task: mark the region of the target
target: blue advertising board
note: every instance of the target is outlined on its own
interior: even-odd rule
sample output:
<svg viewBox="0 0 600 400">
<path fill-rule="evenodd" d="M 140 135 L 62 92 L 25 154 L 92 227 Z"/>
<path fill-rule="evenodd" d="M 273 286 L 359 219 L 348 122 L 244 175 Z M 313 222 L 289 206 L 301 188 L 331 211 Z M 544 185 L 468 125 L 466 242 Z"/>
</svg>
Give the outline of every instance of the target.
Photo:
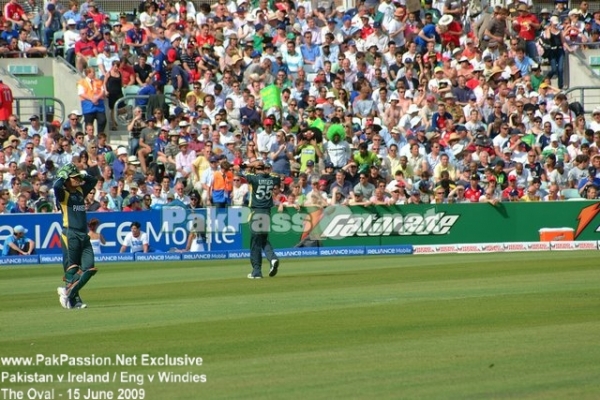
<svg viewBox="0 0 600 400">
<path fill-rule="evenodd" d="M 132 212 L 87 213 L 88 219 L 97 218 L 100 222 L 98 230 L 105 238 L 106 244 L 101 247 L 102 253 L 119 253 L 120 249 L 133 221 L 141 223 L 141 228 L 148 236 L 151 247 L 159 252 L 167 252 L 172 248 L 185 249 L 190 231 L 194 221 L 207 219 L 206 210 L 197 210 L 194 214 L 180 207 L 167 209 Z M 26 236 L 35 242 L 37 253 L 41 255 L 61 254 L 60 235 L 62 231 L 62 214 L 7 214 L 0 217 L 0 246 L 4 244 L 5 239 L 13 233 L 13 228 L 17 225 L 21 225 L 28 229 Z M 208 219 L 214 221 L 221 221 L 221 226 L 214 226 L 206 231 L 206 251 L 222 251 L 243 248 L 242 237 L 237 221 L 231 225 L 227 225 L 227 220 L 218 218 L 209 214 Z M 41 258 L 40 263 L 49 263 L 52 258 Z M 220 212 L 213 209 L 209 213 Z"/>
</svg>

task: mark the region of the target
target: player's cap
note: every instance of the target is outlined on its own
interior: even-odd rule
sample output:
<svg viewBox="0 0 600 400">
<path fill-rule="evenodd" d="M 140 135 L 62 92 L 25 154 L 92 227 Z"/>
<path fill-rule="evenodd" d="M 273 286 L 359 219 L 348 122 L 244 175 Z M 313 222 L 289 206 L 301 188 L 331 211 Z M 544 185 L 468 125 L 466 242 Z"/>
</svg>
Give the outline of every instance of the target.
<svg viewBox="0 0 600 400">
<path fill-rule="evenodd" d="M 29 231 L 26 229 L 21 225 L 18 225 L 13 228 L 14 233 L 21 233 L 25 234 Z"/>
</svg>

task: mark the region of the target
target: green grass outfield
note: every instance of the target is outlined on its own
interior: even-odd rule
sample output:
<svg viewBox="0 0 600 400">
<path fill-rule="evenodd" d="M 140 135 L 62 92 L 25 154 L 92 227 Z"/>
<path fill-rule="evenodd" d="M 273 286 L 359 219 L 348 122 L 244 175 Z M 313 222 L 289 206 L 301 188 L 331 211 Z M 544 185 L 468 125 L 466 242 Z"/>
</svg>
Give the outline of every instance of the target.
<svg viewBox="0 0 600 400">
<path fill-rule="evenodd" d="M 81 295 L 90 307 L 85 310 L 63 310 L 54 291 L 60 282 L 60 266 L 0 267 L 0 352 L 2 356 L 25 356 L 62 354 L 73 356 L 159 355 L 203 357 L 202 367 L 111 366 L 93 367 L 19 367 L 0 365 L 0 371 L 53 374 L 84 373 L 124 372 L 151 375 L 163 372 L 206 374 L 206 383 L 172 384 L 146 381 L 140 386 L 133 383 L 0 383 L 0 388 L 54 390 L 54 399 L 72 399 L 66 389 L 96 390 L 113 390 L 116 398 L 118 388 L 144 388 L 145 399 L 167 400 L 202 399 L 596 399 L 600 397 L 600 271 L 598 251 L 494 254 L 302 259 L 283 260 L 278 277 L 248 281 L 249 261 L 105 264 Z"/>
</svg>

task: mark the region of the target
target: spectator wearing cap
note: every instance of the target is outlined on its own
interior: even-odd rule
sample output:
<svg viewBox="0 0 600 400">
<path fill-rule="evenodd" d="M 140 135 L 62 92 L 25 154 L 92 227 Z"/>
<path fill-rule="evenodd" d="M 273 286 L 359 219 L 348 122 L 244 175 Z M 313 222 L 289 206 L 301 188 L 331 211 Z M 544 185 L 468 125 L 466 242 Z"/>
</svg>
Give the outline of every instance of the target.
<svg viewBox="0 0 600 400">
<path fill-rule="evenodd" d="M 503 190 L 501 196 L 502 200 L 507 201 L 511 201 L 511 197 L 517 197 L 519 200 L 524 194 L 524 185 L 518 186 L 517 177 L 516 175 L 509 174 L 508 179 L 507 177 L 508 182 L 508 186 Z"/>
<path fill-rule="evenodd" d="M 581 139 L 578 134 L 572 134 L 569 138 L 568 143 L 569 141 L 569 145 L 567 147 L 567 151 L 571 160 L 575 160 L 577 156 L 582 154 L 581 147 L 580 149 Z"/>
<path fill-rule="evenodd" d="M 570 161 L 568 153 L 566 148 L 560 141 L 560 136 L 556 133 L 550 134 L 550 144 L 543 148 L 541 156 L 544 158 L 546 158 L 553 153 L 558 161 L 563 161 L 568 162 Z"/>
<path fill-rule="evenodd" d="M 108 208 L 112 211 L 121 211 L 123 204 L 123 199 L 121 195 L 124 187 L 124 183 L 122 180 L 118 182 L 116 181 L 112 181 L 109 186 L 107 195 L 108 203 Z"/>
<path fill-rule="evenodd" d="M 47 127 L 41 124 L 40 119 L 38 115 L 34 115 L 29 118 L 30 124 L 30 125 L 27 129 L 27 136 L 31 139 L 35 133 L 41 137 L 47 137 L 48 133 L 48 131 Z"/>
<path fill-rule="evenodd" d="M 585 177 L 579 180 L 577 184 L 577 188 L 580 194 L 580 196 L 585 198 L 587 197 L 586 193 L 589 188 L 592 187 L 600 188 L 600 178 L 597 177 L 597 171 L 595 167 L 589 166 L 587 169 L 587 173 Z"/>
<path fill-rule="evenodd" d="M 84 68 L 86 68 L 88 60 L 97 56 L 97 47 L 95 41 L 92 40 L 91 41 L 87 33 L 88 31 L 87 27 L 80 30 L 80 39 L 75 42 L 74 47 L 75 62 L 75 66 L 79 72 L 83 72 Z"/>
<path fill-rule="evenodd" d="M 179 151 L 175 157 L 176 171 L 177 171 L 176 178 L 180 178 L 187 179 L 190 175 L 192 171 L 193 167 L 193 163 L 196 158 L 196 153 L 192 149 L 190 152 L 188 142 L 183 138 L 179 138 L 178 143 Z"/>
<path fill-rule="evenodd" d="M 120 180 L 124 175 L 124 173 L 127 167 L 127 162 L 128 152 L 125 147 L 119 147 L 116 151 L 116 155 L 117 157 L 113 163 L 112 167 L 113 171 L 113 175 L 115 180 Z"/>
<path fill-rule="evenodd" d="M 374 46 L 377 52 L 382 53 L 388 47 L 389 37 L 385 33 L 382 28 L 382 21 L 375 21 L 371 29 L 372 33 L 368 34 L 363 37 L 366 39 L 365 48 L 370 49 Z M 363 36 L 365 33 L 365 29 L 363 26 Z"/>
<path fill-rule="evenodd" d="M 3 243 L 2 254 L 4 256 L 13 256 L 28 255 L 35 254 L 35 242 L 25 236 L 27 234 L 28 230 L 21 225 L 16 225 L 13 230 L 13 234 L 7 237 Z"/>
<path fill-rule="evenodd" d="M 423 194 L 426 194 L 420 190 L 416 188 L 413 188 L 410 192 L 410 196 L 406 202 L 406 204 L 421 204 L 428 203 L 429 201 L 429 195 L 427 194 L 427 195 L 422 197 L 422 193 Z M 424 197 L 426 197 L 427 201 L 423 198 Z"/>
<path fill-rule="evenodd" d="M 468 88 L 467 84 L 469 79 L 472 79 L 473 74 L 474 70 L 473 66 L 471 62 L 467 56 L 462 56 L 458 61 L 459 67 L 458 65 L 457 74 L 459 76 L 463 76 L 465 79 L 465 84 Z M 475 82 L 473 79 L 473 83 L 475 87 L 479 85 L 479 79 Z M 456 93 L 453 94 L 458 97 Z"/>
<path fill-rule="evenodd" d="M 143 52 L 144 47 L 148 44 L 149 40 L 149 36 L 147 31 L 143 28 L 140 20 L 136 18 L 133 22 L 133 28 L 126 31 L 125 43 L 133 49 L 133 51 L 139 55 Z"/>
<path fill-rule="evenodd" d="M 352 17 L 351 17 L 347 14 L 342 17 L 341 22 L 342 20 L 342 25 L 340 29 L 340 32 L 344 41 L 345 41 L 353 37 L 354 33 L 360 29 L 352 24 Z M 341 42 L 340 45 L 342 44 Z"/>
<path fill-rule="evenodd" d="M 343 42 L 343 37 L 342 33 L 338 27 L 338 23 L 335 18 L 329 18 L 326 25 L 321 29 L 320 34 L 321 43 L 327 43 L 331 46 L 333 45 L 337 47 L 337 46 Z M 328 43 L 327 39 L 328 34 L 331 34 L 331 39 Z"/>
<path fill-rule="evenodd" d="M 517 8 L 518 16 L 513 21 L 512 27 L 515 32 L 517 32 L 519 38 L 523 40 L 528 57 L 534 60 L 538 60 L 538 53 L 535 41 L 537 38 L 536 31 L 540 29 L 541 25 L 536 16 L 529 11 L 529 7 L 525 3 L 520 3 Z"/>
<path fill-rule="evenodd" d="M 465 196 L 470 202 L 475 203 L 479 202 L 480 197 L 484 194 L 484 190 L 482 188 L 479 184 L 480 178 L 478 174 L 472 174 L 470 178 L 470 182 L 469 186 L 465 190 Z"/>
<path fill-rule="evenodd" d="M 174 95 L 178 97 L 181 100 L 185 100 L 186 95 L 189 91 L 190 79 L 190 74 L 183 67 L 180 60 L 174 60 L 171 65 L 170 78 L 170 83 L 174 89 Z"/>
<path fill-rule="evenodd" d="M 41 18 L 41 22 L 44 26 L 43 30 L 42 43 L 47 49 L 53 42 L 54 34 L 60 31 L 62 26 L 62 18 L 61 14 L 59 10 L 57 10 L 56 5 L 51 2 L 47 4 L 46 9 Z"/>
<path fill-rule="evenodd" d="M 99 78 L 102 79 L 105 77 L 115 64 L 120 62 L 120 57 L 118 53 L 118 47 L 116 43 L 111 40 L 109 28 L 102 31 L 103 36 L 103 40 L 98 43 L 98 50 L 99 54 L 97 59 L 98 63 L 99 71 Z"/>
</svg>

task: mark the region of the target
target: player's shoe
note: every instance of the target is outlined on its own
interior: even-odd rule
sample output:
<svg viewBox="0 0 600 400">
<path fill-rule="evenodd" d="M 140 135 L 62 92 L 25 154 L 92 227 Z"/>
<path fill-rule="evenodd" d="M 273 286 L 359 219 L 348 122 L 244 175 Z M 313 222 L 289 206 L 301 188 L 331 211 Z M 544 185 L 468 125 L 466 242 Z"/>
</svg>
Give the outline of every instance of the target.
<svg viewBox="0 0 600 400">
<path fill-rule="evenodd" d="M 271 267 L 269 271 L 269 276 L 272 277 L 276 276 L 278 271 L 279 264 L 279 260 L 277 259 L 273 259 L 275 260 L 271 260 Z"/>
<path fill-rule="evenodd" d="M 77 297 L 76 295 L 73 302 L 76 304 L 71 308 L 87 308 L 87 304 L 83 302 L 83 301 L 79 295 L 78 293 Z"/>
<path fill-rule="evenodd" d="M 249 274 L 248 274 L 247 278 L 250 279 L 262 279 L 263 277 L 259 275 L 256 275 L 256 276 L 251 273 Z"/>
<path fill-rule="evenodd" d="M 58 287 L 57 289 L 57 293 L 59 296 L 59 301 L 62 307 L 66 309 L 72 308 L 69 299 L 66 294 L 66 288 L 64 287 Z"/>
</svg>

